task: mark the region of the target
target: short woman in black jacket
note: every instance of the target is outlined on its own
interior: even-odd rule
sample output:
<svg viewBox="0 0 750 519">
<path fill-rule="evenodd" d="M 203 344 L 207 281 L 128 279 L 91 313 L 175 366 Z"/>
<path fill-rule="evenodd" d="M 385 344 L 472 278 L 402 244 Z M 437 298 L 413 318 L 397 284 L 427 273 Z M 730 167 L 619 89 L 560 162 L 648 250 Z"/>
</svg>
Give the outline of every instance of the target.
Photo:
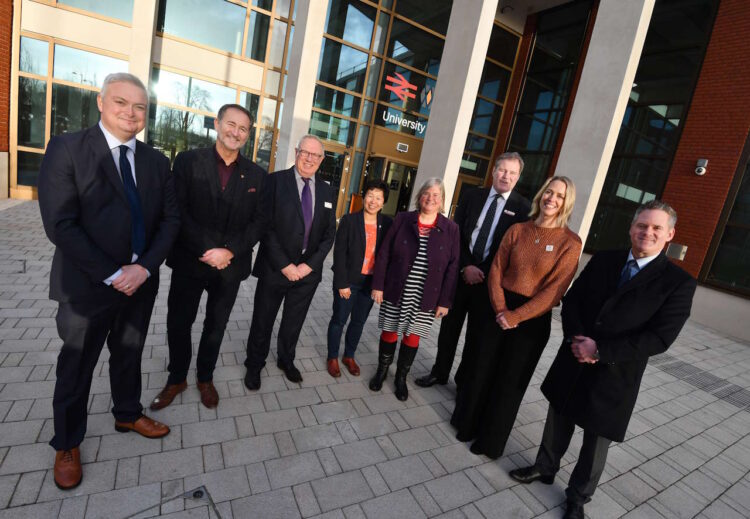
<svg viewBox="0 0 750 519">
<path fill-rule="evenodd" d="M 375 257 L 382 239 L 392 223 L 392 219 L 379 213 L 388 197 L 388 185 L 380 179 L 366 183 L 363 195 L 363 210 L 355 213 L 343 216 L 339 223 L 334 248 L 334 259 L 332 268 L 334 273 L 333 288 L 333 313 L 328 329 L 328 346 L 327 369 L 331 377 L 340 377 L 340 370 L 338 360 L 339 348 L 342 332 L 351 314 L 351 319 L 345 335 L 345 347 L 342 362 L 353 376 L 360 375 L 360 369 L 353 358 L 365 323 L 373 304 L 370 294 Z"/>
</svg>

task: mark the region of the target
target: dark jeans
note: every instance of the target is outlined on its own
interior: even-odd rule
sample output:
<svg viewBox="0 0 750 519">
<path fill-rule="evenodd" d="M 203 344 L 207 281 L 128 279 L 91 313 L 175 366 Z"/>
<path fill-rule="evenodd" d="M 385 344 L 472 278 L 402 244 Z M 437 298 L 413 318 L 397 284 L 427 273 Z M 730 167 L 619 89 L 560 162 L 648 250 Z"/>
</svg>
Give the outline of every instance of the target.
<svg viewBox="0 0 750 519">
<path fill-rule="evenodd" d="M 337 289 L 333 289 L 333 312 L 328 329 L 328 360 L 338 358 L 339 347 L 342 333 L 347 321 L 351 314 L 351 319 L 345 335 L 345 342 L 344 357 L 353 357 L 362 333 L 364 326 L 373 304 L 371 297 L 371 286 L 372 276 L 363 276 L 359 283 L 350 285 L 351 295 L 348 299 L 341 298 Z"/>
<path fill-rule="evenodd" d="M 105 342 L 110 350 L 109 373 L 113 404 L 112 412 L 116 420 L 124 422 L 133 422 L 141 416 L 141 358 L 157 289 L 156 283 L 146 281 L 132 297 L 122 296 L 108 304 L 76 303 L 60 303 L 56 318 L 57 328 L 63 344 L 58 356 L 56 372 L 56 381 L 53 400 L 54 436 L 49 444 L 57 450 L 69 450 L 79 445 L 84 438 L 87 422 L 87 408 L 92 380 L 97 361 Z"/>
<path fill-rule="evenodd" d="M 173 269 L 168 300 L 167 333 L 169 349 L 168 384 L 179 384 L 186 379 L 192 356 L 191 328 L 195 320 L 203 291 L 207 291 L 206 313 L 199 345 L 196 364 L 197 382 L 212 382 L 213 375 L 227 323 L 237 295 L 240 284 L 239 278 L 227 280 L 217 272 L 207 278 L 200 279 L 187 276 Z"/>
</svg>

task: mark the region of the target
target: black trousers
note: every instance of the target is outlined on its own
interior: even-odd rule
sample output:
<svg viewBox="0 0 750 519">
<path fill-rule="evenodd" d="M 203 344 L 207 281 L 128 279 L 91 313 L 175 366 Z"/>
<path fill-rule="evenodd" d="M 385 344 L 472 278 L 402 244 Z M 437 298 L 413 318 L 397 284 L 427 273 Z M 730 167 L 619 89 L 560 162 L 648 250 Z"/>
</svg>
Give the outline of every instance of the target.
<svg viewBox="0 0 750 519">
<path fill-rule="evenodd" d="M 311 274 L 297 282 L 290 282 L 280 273 L 273 274 L 259 278 L 254 299 L 254 309 L 247 344 L 247 357 L 245 365 L 249 371 L 258 372 L 265 366 L 265 360 L 269 352 L 273 326 L 280 307 L 283 301 L 283 308 L 277 341 L 277 363 L 285 367 L 291 365 L 295 357 L 296 345 L 311 302 L 320 280 Z"/>
<path fill-rule="evenodd" d="M 483 330 L 477 363 L 471 377 L 457 395 L 455 410 L 451 421 L 458 429 L 457 437 L 463 441 L 474 439 L 479 450 L 492 458 L 497 458 L 502 454 L 511 431 L 523 397 L 550 335 L 551 313 L 547 313 L 520 323 L 518 327 L 510 330 L 503 330 L 495 323 L 487 323 Z M 529 299 L 506 290 L 505 295 L 509 309 L 516 308 Z"/>
<path fill-rule="evenodd" d="M 213 380 L 213 374 L 228 320 L 236 299 L 241 280 L 237 278 L 228 280 L 217 271 L 207 278 L 196 278 L 185 275 L 173 269 L 168 299 L 167 336 L 169 348 L 168 384 L 181 383 L 186 379 L 192 356 L 191 328 L 196 318 L 203 290 L 207 291 L 206 313 L 196 361 L 196 374 L 198 382 L 207 382 Z"/>
<path fill-rule="evenodd" d="M 158 286 L 151 278 L 131 297 L 122 295 L 110 303 L 59 303 L 56 319 L 58 332 L 63 344 L 57 359 L 56 382 L 53 400 L 54 435 L 49 444 L 57 450 L 69 450 L 79 445 L 84 438 L 87 424 L 87 405 L 94 371 L 105 341 L 110 352 L 109 371 L 113 406 L 112 413 L 117 421 L 133 422 L 142 415 L 141 394 L 141 358 Z"/>
<path fill-rule="evenodd" d="M 577 463 L 571 475 L 566 493 L 568 501 L 583 504 L 589 502 L 598 484 L 604 469 L 609 446 L 611 441 L 588 431 L 584 430 L 584 436 Z M 561 460 L 567 450 L 574 432 L 575 424 L 571 419 L 555 411 L 550 404 L 547 416 L 541 444 L 536 458 L 535 465 L 542 474 L 555 474 L 559 469 Z"/>
<path fill-rule="evenodd" d="M 461 332 L 465 321 L 468 315 L 466 336 L 460 365 L 455 377 L 456 382 L 459 386 L 466 372 L 470 372 L 475 364 L 476 354 L 478 350 L 478 337 L 485 322 L 492 319 L 492 311 L 486 282 L 468 286 L 460 275 L 453 303 L 449 312 L 442 320 L 438 340 L 438 348 L 435 363 L 431 371 L 432 375 L 441 381 L 447 381 L 449 377 Z"/>
</svg>

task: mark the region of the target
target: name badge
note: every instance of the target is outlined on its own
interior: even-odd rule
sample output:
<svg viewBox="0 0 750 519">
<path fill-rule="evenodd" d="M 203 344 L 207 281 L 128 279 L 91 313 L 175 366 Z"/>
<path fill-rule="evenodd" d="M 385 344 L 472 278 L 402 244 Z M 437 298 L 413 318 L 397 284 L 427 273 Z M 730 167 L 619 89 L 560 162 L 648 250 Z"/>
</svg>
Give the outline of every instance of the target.
<svg viewBox="0 0 750 519">
<path fill-rule="evenodd" d="M 506 209 L 504 209 L 503 212 L 505 214 L 507 214 L 511 216 L 515 216 L 515 212 L 510 211 Z"/>
<path fill-rule="evenodd" d="M 330 202 L 324 202 L 324 207 L 330 209 L 332 208 L 332 203 Z"/>
<path fill-rule="evenodd" d="M 553 245 L 546 245 L 545 250 L 546 252 L 550 252 L 553 251 Z"/>
</svg>

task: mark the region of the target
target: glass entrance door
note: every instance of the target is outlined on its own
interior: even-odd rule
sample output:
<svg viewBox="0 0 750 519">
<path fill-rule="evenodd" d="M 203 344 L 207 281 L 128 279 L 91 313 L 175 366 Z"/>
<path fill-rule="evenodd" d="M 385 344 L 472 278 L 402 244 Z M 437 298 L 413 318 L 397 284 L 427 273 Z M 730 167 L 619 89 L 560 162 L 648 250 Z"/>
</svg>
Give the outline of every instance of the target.
<svg viewBox="0 0 750 519">
<path fill-rule="evenodd" d="M 346 195 L 346 188 L 348 187 L 350 178 L 350 153 L 345 149 L 340 150 L 334 149 L 326 149 L 324 152 L 324 158 L 317 174 L 319 178 L 329 183 L 336 194 L 336 219 L 340 218 L 346 211 L 347 204 Z"/>
<path fill-rule="evenodd" d="M 393 161 L 388 161 L 385 165 L 384 172 L 382 177 L 388 185 L 390 192 L 388 201 L 384 206 L 382 212 L 387 215 L 394 216 L 397 212 L 408 211 L 413 189 L 413 183 L 417 173 L 417 168 L 415 167 Z"/>
</svg>

